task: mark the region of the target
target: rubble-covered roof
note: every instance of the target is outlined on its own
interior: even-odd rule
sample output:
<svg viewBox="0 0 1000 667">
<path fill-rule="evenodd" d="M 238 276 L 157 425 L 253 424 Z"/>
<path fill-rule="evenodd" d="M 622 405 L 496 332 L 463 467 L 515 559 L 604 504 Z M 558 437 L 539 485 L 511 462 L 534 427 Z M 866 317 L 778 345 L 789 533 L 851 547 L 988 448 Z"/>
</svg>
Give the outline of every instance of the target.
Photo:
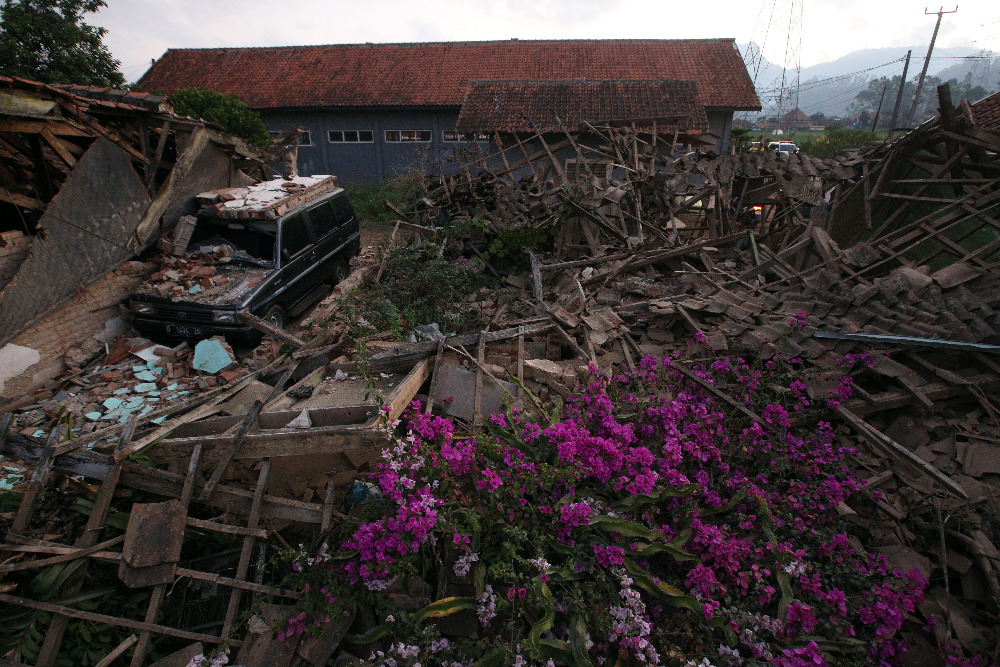
<svg viewBox="0 0 1000 667">
<path fill-rule="evenodd" d="M 481 131 L 522 132 L 560 128 L 556 116 L 565 128 L 579 129 L 583 123 L 625 119 L 665 119 L 666 123 L 690 132 L 708 132 L 708 122 L 704 107 L 698 101 L 698 84 L 694 81 L 664 80 L 607 80 L 599 81 L 471 81 L 456 126 L 461 131 Z"/>
<path fill-rule="evenodd" d="M 974 120 L 977 125 L 991 129 L 1000 130 L 1000 93 L 995 93 L 970 106 Z"/>
<path fill-rule="evenodd" d="M 249 48 L 169 49 L 139 81 L 141 88 L 169 94 L 181 88 L 202 87 L 237 96 L 253 108 L 461 105 L 470 80 L 682 79 L 698 81 L 700 101 L 705 106 L 752 110 L 761 109 L 754 88 L 733 38 L 677 40 L 561 40 L 362 44 Z"/>
<path fill-rule="evenodd" d="M 139 108 L 155 112 L 168 113 L 172 112 L 172 107 L 164 96 L 144 92 L 105 87 L 74 84 L 52 84 L 52 87 L 83 98 L 100 101 L 124 104 L 131 108 Z"/>
<path fill-rule="evenodd" d="M 231 188 L 203 193 L 196 198 L 204 206 L 212 206 L 219 217 L 228 218 L 258 218 L 274 219 L 294 208 L 337 190 L 335 176 L 325 175 L 315 175 L 306 177 L 280 178 L 262 182 L 245 187 Z"/>
</svg>

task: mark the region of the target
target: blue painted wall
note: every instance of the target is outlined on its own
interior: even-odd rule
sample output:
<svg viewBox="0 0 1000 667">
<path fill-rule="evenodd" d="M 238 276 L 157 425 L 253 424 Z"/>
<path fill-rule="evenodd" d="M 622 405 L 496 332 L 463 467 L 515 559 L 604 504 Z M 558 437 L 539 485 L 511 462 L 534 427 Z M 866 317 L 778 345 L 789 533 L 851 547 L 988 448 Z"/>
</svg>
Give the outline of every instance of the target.
<svg viewBox="0 0 1000 667">
<path fill-rule="evenodd" d="M 442 133 L 455 130 L 459 108 L 415 109 L 393 109 L 327 110 L 260 110 L 266 127 L 273 132 L 280 132 L 294 126 L 301 126 L 310 133 L 311 145 L 299 145 L 298 168 L 301 175 L 334 174 L 342 181 L 379 181 L 403 175 L 414 170 L 426 171 L 439 161 L 447 173 L 463 162 L 455 159 L 456 153 L 474 154 L 481 149 L 492 155 L 496 148 L 488 142 L 444 142 Z M 732 120 L 732 112 L 724 109 L 707 109 L 710 130 L 723 138 L 717 150 L 723 152 L 727 149 Z M 329 142 L 328 132 L 344 130 L 372 131 L 374 141 L 370 143 Z M 385 142 L 385 132 L 394 130 L 431 131 L 431 142 Z M 513 148 L 506 151 L 508 160 L 513 163 L 525 157 L 520 149 Z M 530 153 L 541 148 L 538 142 L 527 142 L 526 148 Z M 498 156 L 490 162 L 492 167 L 502 167 L 502 160 Z M 575 157 L 572 152 L 563 151 L 559 158 Z"/>
</svg>

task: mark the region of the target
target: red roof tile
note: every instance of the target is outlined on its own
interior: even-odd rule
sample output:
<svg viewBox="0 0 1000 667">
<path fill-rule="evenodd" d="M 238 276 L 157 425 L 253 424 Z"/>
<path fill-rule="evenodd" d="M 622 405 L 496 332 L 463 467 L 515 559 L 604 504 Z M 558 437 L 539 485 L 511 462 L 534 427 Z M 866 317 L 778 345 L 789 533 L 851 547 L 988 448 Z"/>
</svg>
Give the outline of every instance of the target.
<svg viewBox="0 0 1000 667">
<path fill-rule="evenodd" d="M 490 81 L 471 81 L 457 123 L 458 131 L 487 131 L 518 132 L 556 130 L 560 129 L 556 116 L 567 129 L 578 129 L 584 121 L 604 121 L 625 119 L 682 118 L 675 125 L 683 131 L 699 133 L 708 131 L 708 122 L 704 107 L 698 102 L 698 87 L 694 81 L 550 81 L 543 82 Z"/>
<path fill-rule="evenodd" d="M 974 122 L 978 125 L 991 129 L 1000 130 L 1000 93 L 996 93 L 970 106 L 971 108 Z"/>
<path fill-rule="evenodd" d="M 142 89 L 169 94 L 180 88 L 202 87 L 237 96 L 253 108 L 393 106 L 461 106 L 469 80 L 571 80 L 670 79 L 697 81 L 702 105 L 757 111 L 761 105 L 733 39 L 699 39 L 691 40 L 598 40 L 461 42 L 196 49 L 172 49 L 167 51 L 138 82 Z"/>
</svg>

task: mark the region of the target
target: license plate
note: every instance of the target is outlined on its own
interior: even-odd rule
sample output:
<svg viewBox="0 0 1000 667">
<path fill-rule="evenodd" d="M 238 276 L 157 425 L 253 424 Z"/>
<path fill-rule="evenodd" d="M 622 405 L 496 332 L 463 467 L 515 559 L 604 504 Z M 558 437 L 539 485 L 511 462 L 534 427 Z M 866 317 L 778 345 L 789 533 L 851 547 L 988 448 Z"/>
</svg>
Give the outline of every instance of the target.
<svg viewBox="0 0 1000 667">
<path fill-rule="evenodd" d="M 192 327 L 180 325 L 166 325 L 167 333 L 171 335 L 182 336 L 201 336 L 201 329 L 197 327 Z"/>
</svg>

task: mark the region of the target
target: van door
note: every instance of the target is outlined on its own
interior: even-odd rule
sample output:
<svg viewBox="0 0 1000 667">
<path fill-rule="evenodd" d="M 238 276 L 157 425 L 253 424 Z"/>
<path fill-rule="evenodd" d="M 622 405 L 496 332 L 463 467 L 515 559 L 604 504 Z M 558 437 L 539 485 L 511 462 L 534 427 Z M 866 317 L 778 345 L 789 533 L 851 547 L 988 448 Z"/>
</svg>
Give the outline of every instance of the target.
<svg viewBox="0 0 1000 667">
<path fill-rule="evenodd" d="M 278 242 L 280 267 L 277 278 L 276 287 L 282 291 L 277 301 L 286 312 L 292 313 L 298 304 L 314 287 L 309 279 L 309 268 L 316 262 L 317 254 L 310 228 L 307 221 L 301 213 L 296 213 L 279 221 Z"/>
<path fill-rule="evenodd" d="M 326 280 L 334 278 L 338 264 L 349 262 L 350 250 L 347 245 L 356 231 L 357 226 L 354 222 L 354 213 L 344 195 L 334 197 L 311 209 L 307 213 L 311 224 L 317 238 L 316 244 L 318 251 L 320 267 L 318 269 Z"/>
</svg>

